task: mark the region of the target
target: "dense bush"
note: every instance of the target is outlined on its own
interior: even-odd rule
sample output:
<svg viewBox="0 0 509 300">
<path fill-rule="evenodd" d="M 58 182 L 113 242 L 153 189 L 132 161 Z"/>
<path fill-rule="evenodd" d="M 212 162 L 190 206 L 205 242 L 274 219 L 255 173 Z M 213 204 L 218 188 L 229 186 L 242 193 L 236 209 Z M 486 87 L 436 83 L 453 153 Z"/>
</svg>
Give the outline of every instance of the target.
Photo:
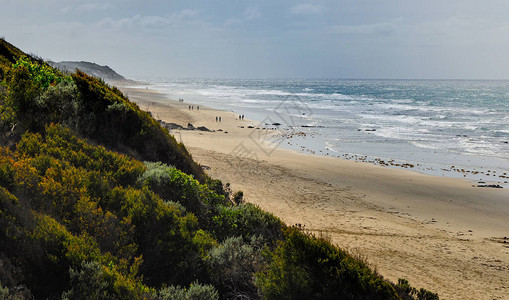
<svg viewBox="0 0 509 300">
<path fill-rule="evenodd" d="M 69 270 L 70 278 L 70 289 L 62 293 L 62 300 L 77 300 L 81 299 L 85 300 L 92 299 L 139 299 L 151 297 L 155 290 L 144 288 L 143 286 L 137 285 L 130 279 L 124 277 L 107 267 L 103 266 L 98 261 L 93 261 L 89 262 L 83 261 L 80 267 L 75 270 L 72 266 Z"/>
<path fill-rule="evenodd" d="M 257 282 L 263 297 L 267 299 L 399 299 L 392 286 L 378 275 L 373 273 L 366 265 L 334 246 L 324 239 L 305 234 L 296 228 L 288 228 L 285 232 L 285 240 L 280 242 L 276 250 L 272 252 L 265 252 L 269 263 L 264 269 L 256 274 Z"/>
<path fill-rule="evenodd" d="M 14 166 L 12 162 L 12 159 L 7 156 L 7 149 L 1 148 L 0 146 L 0 186 L 2 186 L 8 189 L 12 189 L 14 185 L 15 181 L 15 173 Z"/>
<path fill-rule="evenodd" d="M 24 271 L 31 275 L 26 279 L 35 294 L 49 296 L 63 292 L 71 279 L 66 271 L 70 268 L 78 270 L 83 262 L 93 261 L 102 262 L 105 274 L 115 279 L 111 281 L 122 288 L 117 292 L 139 294 L 146 289 L 141 282 L 138 272 L 144 277 L 145 282 L 155 286 L 163 284 L 188 284 L 196 279 L 207 278 L 207 272 L 202 260 L 203 254 L 211 248 L 215 241 L 207 232 L 200 230 L 196 217 L 185 212 L 180 205 L 164 201 L 147 187 L 139 187 L 139 179 L 145 171 L 145 165 L 126 156 L 108 151 L 99 146 L 93 146 L 73 135 L 70 130 L 58 125 L 49 125 L 43 133 L 25 133 L 14 152 L 0 147 L 2 165 L 1 182 L 11 190 L 1 187 L 0 215 L 2 246 L 1 252 L 9 253 L 20 247 L 26 261 Z M 25 219 L 33 221 L 22 222 L 22 213 L 28 215 Z M 28 238 L 28 243 L 19 243 Z"/>
<path fill-rule="evenodd" d="M 71 289 L 63 293 L 62 300 L 67 299 L 97 299 L 99 300 L 112 298 L 112 295 L 108 295 L 108 290 L 110 288 L 107 281 L 105 280 L 101 264 L 97 262 L 90 262 L 88 263 L 84 261 L 81 265 L 81 270 L 76 271 L 72 268 L 69 269 L 70 277 Z"/>
<path fill-rule="evenodd" d="M 281 220 L 269 213 L 262 210 L 257 206 L 250 203 L 246 203 L 235 206 L 218 206 L 215 211 L 215 215 L 213 215 L 211 229 L 219 240 L 223 240 L 228 237 L 241 236 L 248 242 L 254 236 L 260 236 L 266 243 L 274 243 L 282 238 L 282 229 L 285 227 Z"/>
<path fill-rule="evenodd" d="M 221 204 L 225 204 L 224 196 L 220 196 L 208 189 L 207 185 L 202 185 L 192 177 L 173 167 L 157 162 L 145 162 L 146 170 L 140 179 L 141 183 L 148 186 L 165 200 L 170 201 L 177 202 L 183 205 L 187 210 L 200 216 L 204 216 L 210 207 L 216 206 Z"/>
<path fill-rule="evenodd" d="M 8 299 L 9 293 L 9 289 L 7 287 L 3 287 L 0 282 L 0 299 Z"/>
<path fill-rule="evenodd" d="M 439 300 L 438 294 L 432 292 L 422 288 L 418 290 L 410 285 L 407 279 L 398 278 L 398 284 L 394 286 L 402 299 L 407 300 Z"/>
<path fill-rule="evenodd" d="M 208 285 L 202 285 L 196 282 L 191 284 L 188 289 L 178 286 L 172 286 L 165 288 L 158 292 L 157 299 L 164 300 L 197 300 L 206 299 L 215 300 L 219 300 L 219 294 L 214 286 Z"/>
<path fill-rule="evenodd" d="M 71 78 L 66 77 L 56 70 L 43 63 L 38 62 L 26 56 L 21 56 L 18 61 L 14 64 L 7 74 L 7 93 L 3 104 L 9 107 L 13 110 L 4 112 L 3 121 L 9 123 L 17 124 L 30 130 L 35 131 L 40 130 L 45 123 L 51 122 L 66 121 L 74 116 L 75 109 L 73 109 L 73 98 L 71 94 L 75 92 Z"/>
<path fill-rule="evenodd" d="M 211 279 L 214 284 L 222 293 L 227 299 L 254 299 L 258 298 L 258 293 L 254 279 L 254 275 L 260 268 L 262 264 L 261 250 L 263 245 L 258 237 L 253 237 L 248 244 L 240 237 L 233 237 L 227 239 L 217 247 L 210 250 L 207 260 L 208 265 L 211 271 L 212 275 Z"/>
</svg>

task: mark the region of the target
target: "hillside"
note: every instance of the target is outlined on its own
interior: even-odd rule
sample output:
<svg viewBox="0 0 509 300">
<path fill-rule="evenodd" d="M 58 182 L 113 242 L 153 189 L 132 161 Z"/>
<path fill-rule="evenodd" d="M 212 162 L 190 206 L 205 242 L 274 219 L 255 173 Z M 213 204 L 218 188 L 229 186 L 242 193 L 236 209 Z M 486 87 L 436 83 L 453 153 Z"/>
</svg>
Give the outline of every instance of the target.
<svg viewBox="0 0 509 300">
<path fill-rule="evenodd" d="M 76 72 L 77 69 L 82 71 L 87 74 L 94 77 L 100 78 L 106 81 L 125 81 L 126 79 L 121 75 L 116 72 L 108 66 L 101 66 L 95 63 L 83 61 L 69 61 L 55 62 L 49 61 L 48 64 L 53 67 L 63 72 L 72 73 Z"/>
<path fill-rule="evenodd" d="M 303 232 L 300 228 L 287 226 L 276 217 L 251 204 L 242 202 L 242 193 L 232 194 L 228 186 L 208 177 L 192 159 L 184 145 L 180 144 L 147 113 L 141 110 L 117 89 L 80 71 L 67 75 L 51 67 L 41 60 L 26 55 L 5 41 L 0 42 L 0 299 L 383 299 L 439 299 L 429 291 L 412 289 L 404 279 L 396 284 L 387 281 L 361 261 L 324 239 Z"/>
</svg>

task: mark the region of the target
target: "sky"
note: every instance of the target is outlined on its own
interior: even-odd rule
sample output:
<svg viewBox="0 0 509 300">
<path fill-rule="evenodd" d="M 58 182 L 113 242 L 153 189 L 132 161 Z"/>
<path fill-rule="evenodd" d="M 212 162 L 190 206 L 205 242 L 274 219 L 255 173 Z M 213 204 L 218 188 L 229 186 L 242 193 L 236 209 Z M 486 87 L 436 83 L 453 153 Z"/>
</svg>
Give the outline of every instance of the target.
<svg viewBox="0 0 509 300">
<path fill-rule="evenodd" d="M 98 1 L 64 0 L 0 0 L 0 36 L 26 52 L 54 61 L 81 60 L 107 65 L 128 78 L 152 76 L 214 78 L 372 78 L 415 79 L 509 79 L 509 1 L 449 0 L 309 0 L 305 1 L 273 0 L 246 1 L 242 0 L 189 0 L 185 1 L 135 0 Z"/>
</svg>

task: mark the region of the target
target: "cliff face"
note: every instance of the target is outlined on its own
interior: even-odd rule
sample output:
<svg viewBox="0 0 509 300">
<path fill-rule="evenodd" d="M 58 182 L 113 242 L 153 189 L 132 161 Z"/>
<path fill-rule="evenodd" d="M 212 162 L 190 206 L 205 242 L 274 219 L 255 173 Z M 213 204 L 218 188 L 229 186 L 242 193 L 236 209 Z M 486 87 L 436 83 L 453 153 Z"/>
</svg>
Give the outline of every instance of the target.
<svg viewBox="0 0 509 300">
<path fill-rule="evenodd" d="M 125 81 L 126 79 L 121 75 L 117 73 L 112 69 L 108 66 L 101 66 L 97 64 L 91 62 L 79 61 L 65 61 L 61 62 L 48 62 L 51 66 L 65 72 L 74 73 L 78 69 L 92 76 L 100 78 L 106 81 Z"/>
</svg>

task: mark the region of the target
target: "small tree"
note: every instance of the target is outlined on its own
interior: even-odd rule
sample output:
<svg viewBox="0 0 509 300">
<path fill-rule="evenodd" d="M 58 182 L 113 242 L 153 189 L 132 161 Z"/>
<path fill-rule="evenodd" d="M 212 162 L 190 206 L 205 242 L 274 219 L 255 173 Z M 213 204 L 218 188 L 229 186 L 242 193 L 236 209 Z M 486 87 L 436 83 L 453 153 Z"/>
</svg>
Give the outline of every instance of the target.
<svg viewBox="0 0 509 300">
<path fill-rule="evenodd" d="M 258 298 L 257 289 L 254 282 L 254 273 L 260 268 L 261 258 L 261 239 L 257 237 L 253 237 L 250 243 L 245 243 L 241 237 L 232 237 L 227 239 L 220 245 L 209 252 L 209 256 L 207 262 L 212 274 L 212 281 L 228 299 L 249 299 Z"/>
<path fill-rule="evenodd" d="M 81 299 L 85 300 L 88 299 L 110 299 L 107 294 L 108 286 L 108 282 L 105 281 L 103 277 L 103 273 L 101 265 L 97 262 L 93 261 L 94 262 L 83 262 L 81 265 L 81 270 L 77 271 L 72 268 L 69 269 L 71 284 L 71 289 L 62 294 L 62 300 Z"/>
</svg>

